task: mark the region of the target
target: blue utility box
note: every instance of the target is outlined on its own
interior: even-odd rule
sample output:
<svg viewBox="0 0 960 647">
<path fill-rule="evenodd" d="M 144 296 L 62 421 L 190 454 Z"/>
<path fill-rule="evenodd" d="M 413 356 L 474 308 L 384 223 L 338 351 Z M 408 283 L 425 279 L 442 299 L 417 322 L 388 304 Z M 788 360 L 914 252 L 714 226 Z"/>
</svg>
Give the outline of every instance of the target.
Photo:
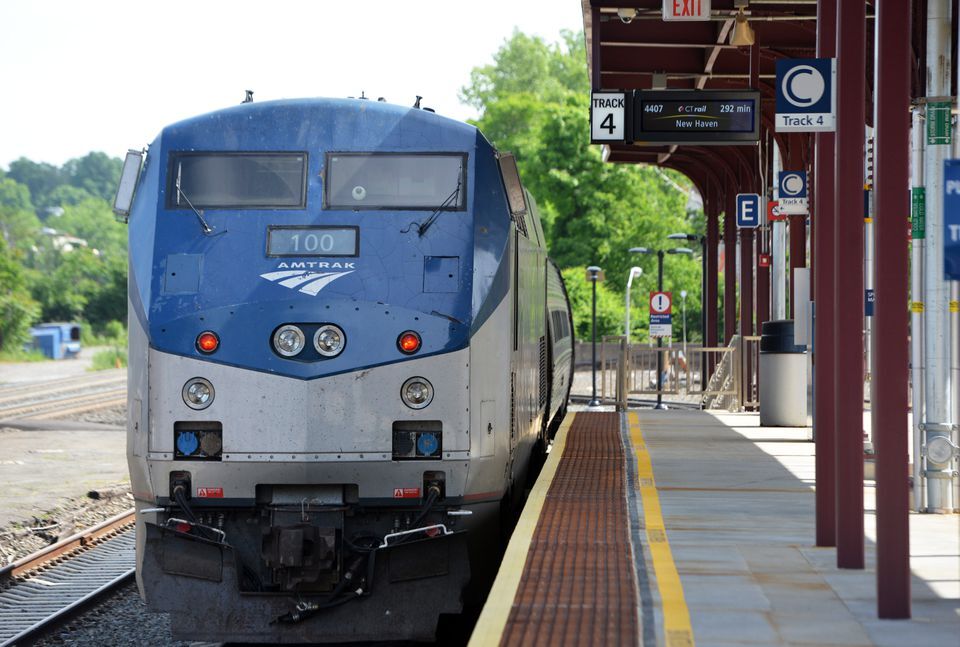
<svg viewBox="0 0 960 647">
<path fill-rule="evenodd" d="M 63 323 L 41 323 L 29 330 L 32 338 L 31 348 L 41 352 L 50 359 L 64 359 L 77 357 L 81 349 L 81 328 L 79 323 Z"/>
</svg>

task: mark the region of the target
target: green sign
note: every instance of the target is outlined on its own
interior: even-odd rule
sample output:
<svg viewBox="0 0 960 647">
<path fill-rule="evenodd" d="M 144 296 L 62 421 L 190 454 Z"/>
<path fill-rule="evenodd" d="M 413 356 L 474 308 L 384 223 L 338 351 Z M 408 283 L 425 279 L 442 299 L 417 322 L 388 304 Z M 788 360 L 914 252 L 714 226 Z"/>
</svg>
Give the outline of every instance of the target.
<svg viewBox="0 0 960 647">
<path fill-rule="evenodd" d="M 912 225 L 912 239 L 925 239 L 925 187 L 912 187 L 911 213 Z"/>
<path fill-rule="evenodd" d="M 945 102 L 936 102 L 928 103 L 926 108 L 927 142 L 928 145 L 949 145 L 952 143 L 951 130 L 951 110 L 952 104 L 949 100 Z"/>
</svg>

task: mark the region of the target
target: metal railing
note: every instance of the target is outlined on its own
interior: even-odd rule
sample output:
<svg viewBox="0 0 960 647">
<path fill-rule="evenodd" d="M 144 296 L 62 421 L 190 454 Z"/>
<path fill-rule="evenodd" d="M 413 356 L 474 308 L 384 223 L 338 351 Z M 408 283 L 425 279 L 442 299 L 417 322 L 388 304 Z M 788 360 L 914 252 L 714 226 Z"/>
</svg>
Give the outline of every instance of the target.
<svg viewBox="0 0 960 647">
<path fill-rule="evenodd" d="M 727 347 L 705 347 L 689 344 L 685 355 L 679 346 L 658 348 L 642 344 L 627 344 L 625 336 L 603 336 L 599 344 L 599 400 L 605 404 L 614 404 L 625 410 L 629 396 L 655 397 L 659 394 L 687 401 L 707 409 L 726 409 L 732 411 L 757 408 L 759 404 L 759 336 L 734 337 Z M 659 355 L 663 377 L 658 388 L 657 371 Z"/>
</svg>

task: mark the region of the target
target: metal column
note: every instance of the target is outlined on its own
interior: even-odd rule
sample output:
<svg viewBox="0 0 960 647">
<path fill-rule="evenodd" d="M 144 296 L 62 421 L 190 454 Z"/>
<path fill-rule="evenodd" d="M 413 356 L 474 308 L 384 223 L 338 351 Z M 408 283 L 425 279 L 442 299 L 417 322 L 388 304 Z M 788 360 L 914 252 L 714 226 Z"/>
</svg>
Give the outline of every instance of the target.
<svg viewBox="0 0 960 647">
<path fill-rule="evenodd" d="M 814 173 L 815 211 L 814 243 L 816 263 L 814 269 L 815 296 L 813 361 L 814 365 L 814 404 L 815 466 L 816 546 L 836 546 L 835 423 L 835 359 L 833 354 L 834 288 L 834 186 L 835 134 L 828 132 L 816 134 Z M 818 0 L 817 56 L 828 58 L 835 56 L 836 34 L 836 0 Z"/>
<path fill-rule="evenodd" d="M 706 275 L 706 314 L 705 347 L 716 347 L 718 342 L 718 262 L 719 240 L 719 223 L 722 195 L 718 186 L 711 192 L 712 196 L 707 214 L 706 233 Z"/>
<path fill-rule="evenodd" d="M 913 500 L 914 510 L 921 511 L 925 508 L 925 483 L 922 454 L 923 440 L 922 423 L 924 419 L 923 332 L 923 313 L 924 309 L 923 278 L 925 236 L 924 217 L 925 189 L 923 185 L 923 171 L 924 131 L 921 106 L 916 106 L 913 111 L 911 137 L 912 236 L 911 245 L 911 312 L 910 316 L 911 348 L 912 419 L 913 435 Z"/>
<path fill-rule="evenodd" d="M 924 271 L 925 312 L 924 317 L 925 371 L 925 447 L 929 447 L 936 437 L 951 437 L 950 370 L 950 351 L 948 303 L 950 299 L 949 283 L 944 280 L 943 225 L 942 195 L 943 189 L 943 163 L 950 153 L 950 145 L 932 143 L 928 138 L 926 148 L 924 174 L 926 189 L 926 259 Z M 927 67 L 928 125 L 930 118 L 930 99 L 949 95 L 951 87 L 950 66 L 951 57 L 943 54 L 951 51 L 951 2 L 947 0 L 928 0 L 926 28 L 927 38 Z M 931 512 L 952 512 L 953 479 L 950 462 L 934 462 L 928 454 L 925 458 L 927 510 Z"/>
<path fill-rule="evenodd" d="M 909 550 L 909 493 L 906 478 L 908 471 L 907 449 L 909 428 L 907 412 L 908 318 L 905 308 L 908 292 L 908 255 L 903 243 L 902 217 L 909 209 L 909 195 L 903 190 L 909 179 L 910 132 L 906 116 L 910 101 L 911 27 L 911 5 L 901 0 L 880 0 L 877 7 L 876 39 L 877 45 L 877 68 L 884 72 L 876 75 L 876 110 L 875 171 L 876 221 L 874 232 L 875 313 L 873 319 L 874 358 L 877 364 L 871 387 L 873 407 L 871 416 L 876 456 L 877 562 L 878 614 L 879 618 L 909 618 L 911 614 Z"/>
<path fill-rule="evenodd" d="M 754 230 L 745 228 L 739 230 L 740 238 L 740 323 L 739 327 L 741 338 L 753 334 L 753 254 Z"/>
<path fill-rule="evenodd" d="M 724 345 L 729 344 L 736 332 L 736 324 L 737 320 L 736 305 L 737 264 L 736 253 L 736 200 L 737 186 L 728 182 L 726 196 L 726 208 L 724 216 L 723 238 L 724 246 Z"/>
<path fill-rule="evenodd" d="M 838 81 L 836 152 L 836 198 L 834 235 L 835 247 L 834 353 L 836 361 L 836 467 L 837 565 L 841 568 L 864 569 L 863 440 L 863 330 L 864 306 L 862 190 L 863 140 L 865 117 L 865 2 L 837 2 L 837 56 Z"/>
<path fill-rule="evenodd" d="M 777 320 L 786 319 L 786 222 L 778 220 L 771 223 L 772 239 L 771 247 L 772 261 L 771 284 L 772 308 L 772 319 Z M 773 156 L 772 174 L 773 200 L 779 200 L 779 173 L 783 168 L 779 146 L 775 140 L 772 142 Z"/>
</svg>

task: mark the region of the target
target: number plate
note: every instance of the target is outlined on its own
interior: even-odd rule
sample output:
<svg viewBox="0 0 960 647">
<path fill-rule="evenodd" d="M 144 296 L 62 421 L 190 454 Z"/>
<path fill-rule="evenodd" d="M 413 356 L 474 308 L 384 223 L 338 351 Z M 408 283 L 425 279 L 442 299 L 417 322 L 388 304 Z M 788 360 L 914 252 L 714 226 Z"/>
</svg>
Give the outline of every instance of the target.
<svg viewBox="0 0 960 647">
<path fill-rule="evenodd" d="M 359 227 L 324 227 L 270 226 L 267 233 L 267 256 L 276 257 L 318 257 L 345 256 L 354 257 L 359 255 Z"/>
</svg>

